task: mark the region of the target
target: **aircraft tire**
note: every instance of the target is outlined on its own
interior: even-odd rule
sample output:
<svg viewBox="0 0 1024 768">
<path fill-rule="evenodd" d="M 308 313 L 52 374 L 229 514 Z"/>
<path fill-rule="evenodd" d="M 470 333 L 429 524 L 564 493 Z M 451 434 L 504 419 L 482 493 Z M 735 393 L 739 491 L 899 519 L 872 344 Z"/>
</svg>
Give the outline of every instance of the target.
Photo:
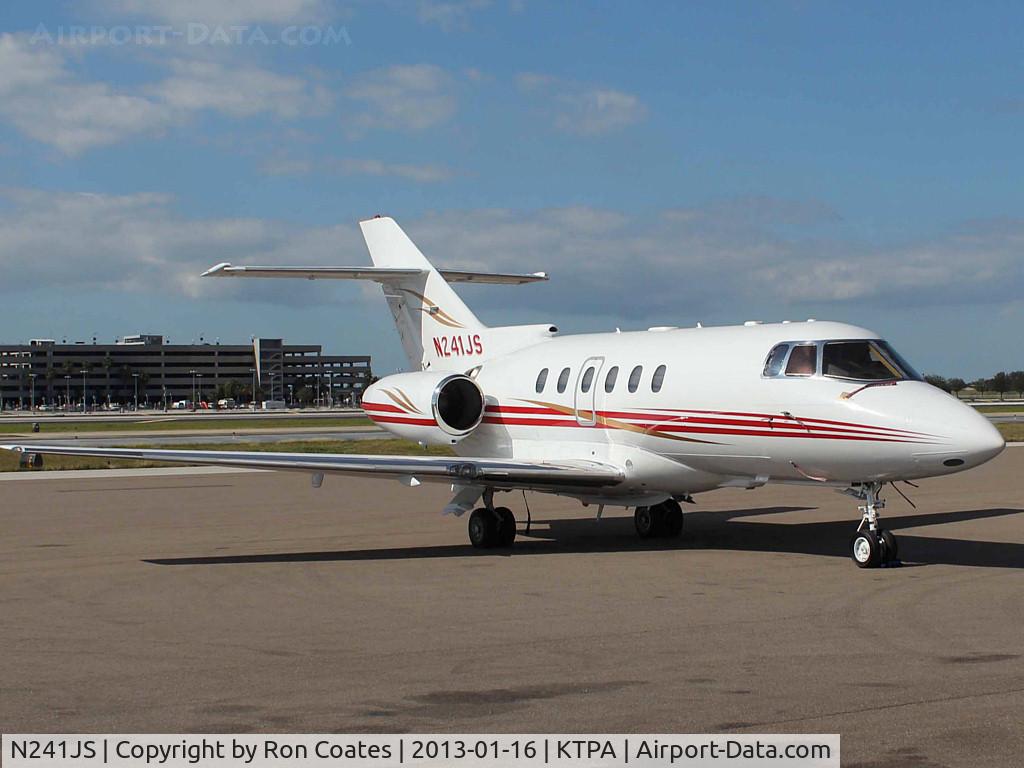
<svg viewBox="0 0 1024 768">
<path fill-rule="evenodd" d="M 662 535 L 669 538 L 674 538 L 679 536 L 682 532 L 684 525 L 684 520 L 683 513 L 678 503 L 673 500 L 670 500 L 663 503 Z"/>
<path fill-rule="evenodd" d="M 898 558 L 898 541 L 894 534 L 887 530 L 882 530 L 879 536 L 882 546 L 882 562 L 888 563 L 895 562 Z"/>
<path fill-rule="evenodd" d="M 498 514 L 499 522 L 497 528 L 497 539 L 496 546 L 505 547 L 512 547 L 516 536 L 516 520 L 512 511 L 506 507 L 497 507 L 494 512 Z"/>
<path fill-rule="evenodd" d="M 873 531 L 866 530 L 855 533 L 851 541 L 851 557 L 859 568 L 875 568 L 880 564 L 882 547 L 878 537 Z"/>
<path fill-rule="evenodd" d="M 659 535 L 659 516 L 657 513 L 657 507 L 638 506 L 635 510 L 634 517 L 634 522 L 637 534 L 642 539 L 648 539 L 653 538 Z"/>
<path fill-rule="evenodd" d="M 468 522 L 468 532 L 471 544 L 475 548 L 483 549 L 494 547 L 497 543 L 498 526 L 494 514 L 485 508 L 477 508 L 471 515 Z"/>
</svg>

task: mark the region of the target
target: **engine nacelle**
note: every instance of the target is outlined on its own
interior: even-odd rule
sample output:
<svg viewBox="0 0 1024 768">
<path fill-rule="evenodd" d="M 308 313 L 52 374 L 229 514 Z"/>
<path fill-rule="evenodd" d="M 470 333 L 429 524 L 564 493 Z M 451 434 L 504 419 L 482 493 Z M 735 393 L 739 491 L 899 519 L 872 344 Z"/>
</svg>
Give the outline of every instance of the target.
<svg viewBox="0 0 1024 768">
<path fill-rule="evenodd" d="M 455 444 L 471 433 L 480 423 L 484 414 L 485 399 L 482 391 L 473 379 L 461 373 L 421 371 L 391 375 L 376 382 L 364 391 L 362 403 L 364 411 L 376 423 L 395 435 L 427 444 Z"/>
</svg>

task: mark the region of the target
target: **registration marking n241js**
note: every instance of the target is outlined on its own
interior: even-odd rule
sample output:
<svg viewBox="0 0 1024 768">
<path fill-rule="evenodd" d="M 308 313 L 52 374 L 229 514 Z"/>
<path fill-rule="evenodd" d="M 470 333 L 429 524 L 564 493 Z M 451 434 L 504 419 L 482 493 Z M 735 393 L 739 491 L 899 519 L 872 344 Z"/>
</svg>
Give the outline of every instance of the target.
<svg viewBox="0 0 1024 768">
<path fill-rule="evenodd" d="M 483 351 L 482 341 L 479 334 L 466 334 L 462 335 L 433 337 L 433 343 L 436 355 L 441 357 L 481 355 Z"/>
</svg>

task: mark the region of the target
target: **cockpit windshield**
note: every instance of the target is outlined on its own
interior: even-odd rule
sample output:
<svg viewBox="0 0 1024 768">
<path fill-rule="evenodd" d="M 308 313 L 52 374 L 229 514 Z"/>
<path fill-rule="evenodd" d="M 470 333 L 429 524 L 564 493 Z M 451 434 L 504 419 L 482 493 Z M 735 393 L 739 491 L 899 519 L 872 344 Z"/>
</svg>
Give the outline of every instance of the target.
<svg viewBox="0 0 1024 768">
<path fill-rule="evenodd" d="M 920 379 L 919 375 L 904 361 L 895 352 L 887 342 L 880 340 L 860 340 L 858 341 L 845 341 L 825 342 L 823 346 L 822 359 L 822 374 L 826 376 L 869 381 L 912 379 Z"/>
<path fill-rule="evenodd" d="M 921 380 L 920 376 L 887 342 L 877 339 L 855 339 L 851 340 L 786 342 L 777 345 L 770 352 L 762 375 L 766 377 L 822 376 L 871 382 L 876 381 Z"/>
</svg>

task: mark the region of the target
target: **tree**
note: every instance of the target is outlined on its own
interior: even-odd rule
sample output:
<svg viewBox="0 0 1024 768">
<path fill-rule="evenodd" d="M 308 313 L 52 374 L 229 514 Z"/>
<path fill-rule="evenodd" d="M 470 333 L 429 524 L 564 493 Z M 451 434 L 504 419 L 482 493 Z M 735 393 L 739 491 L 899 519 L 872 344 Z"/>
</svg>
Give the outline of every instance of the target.
<svg viewBox="0 0 1024 768">
<path fill-rule="evenodd" d="M 1000 397 L 1003 401 L 1005 392 L 1009 390 L 1009 382 L 1007 372 L 1000 371 L 994 375 L 990 382 L 993 390 L 999 393 Z"/>
<path fill-rule="evenodd" d="M 105 394 L 108 405 L 110 404 L 111 398 L 111 371 L 115 365 L 112 357 L 109 352 L 105 354 L 101 364 L 105 374 Z"/>
<path fill-rule="evenodd" d="M 962 378 L 953 377 L 946 380 L 950 390 L 955 396 L 959 398 L 959 392 L 966 388 L 967 384 Z"/>
<path fill-rule="evenodd" d="M 1008 381 L 1010 390 L 1016 391 L 1019 397 L 1024 397 L 1024 371 L 1019 370 L 1008 373 Z"/>
<path fill-rule="evenodd" d="M 303 385 L 295 394 L 295 398 L 304 406 L 308 406 L 315 398 L 315 390 L 307 385 Z"/>
<path fill-rule="evenodd" d="M 991 390 L 991 381 L 982 377 L 971 382 L 970 385 L 979 395 L 985 392 Z"/>
<path fill-rule="evenodd" d="M 56 372 L 52 364 L 48 362 L 44 375 L 46 382 L 47 398 L 50 404 L 54 404 L 54 386 L 53 382 L 56 375 Z"/>
<path fill-rule="evenodd" d="M 932 374 L 928 374 L 924 376 L 924 380 L 928 383 L 948 393 L 951 391 L 948 380 L 943 376 Z"/>
</svg>

